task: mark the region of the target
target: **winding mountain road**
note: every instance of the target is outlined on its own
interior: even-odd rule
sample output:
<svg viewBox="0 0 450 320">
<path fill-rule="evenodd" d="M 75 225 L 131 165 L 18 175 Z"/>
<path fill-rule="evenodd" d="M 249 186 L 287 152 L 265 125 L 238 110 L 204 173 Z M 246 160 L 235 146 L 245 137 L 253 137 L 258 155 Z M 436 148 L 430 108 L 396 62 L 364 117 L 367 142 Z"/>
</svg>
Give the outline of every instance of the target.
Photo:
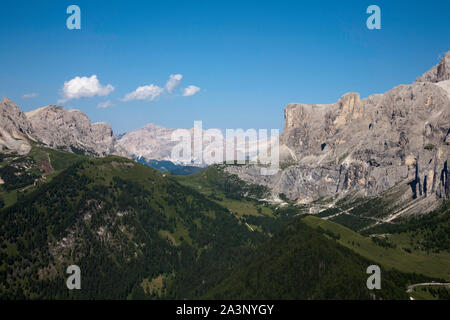
<svg viewBox="0 0 450 320">
<path fill-rule="evenodd" d="M 421 283 L 415 284 L 408 286 L 407 292 L 410 293 L 412 292 L 415 287 L 424 286 L 444 286 L 448 288 L 450 288 L 450 283 L 438 283 L 433 282 L 429 283 Z"/>
</svg>

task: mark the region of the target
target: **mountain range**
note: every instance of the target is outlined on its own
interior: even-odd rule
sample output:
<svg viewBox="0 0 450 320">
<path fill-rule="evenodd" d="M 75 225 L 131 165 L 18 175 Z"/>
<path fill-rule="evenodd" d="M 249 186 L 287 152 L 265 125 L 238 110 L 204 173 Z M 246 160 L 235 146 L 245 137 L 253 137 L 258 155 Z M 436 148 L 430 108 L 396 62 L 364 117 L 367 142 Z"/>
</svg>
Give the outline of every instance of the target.
<svg viewBox="0 0 450 320">
<path fill-rule="evenodd" d="M 321 198 L 329 198 L 331 204 L 348 195 L 363 197 L 375 196 L 393 189 L 397 190 L 400 185 L 409 185 L 396 200 L 397 213 L 410 214 L 436 209 L 441 200 L 450 198 L 450 186 L 448 174 L 448 163 L 450 151 L 450 51 L 441 61 L 411 84 L 398 86 L 383 94 L 375 94 L 363 99 L 356 93 L 347 93 L 335 103 L 329 105 L 292 103 L 287 105 L 284 112 L 285 126 L 280 138 L 281 169 L 272 176 L 261 176 L 257 164 L 242 166 L 229 166 L 227 170 L 248 182 L 267 186 L 272 192 L 271 198 L 275 200 L 281 194 L 298 203 L 310 203 Z M 147 161 L 168 161 L 184 165 L 193 165 L 194 160 L 183 163 L 171 158 L 171 150 L 179 142 L 170 140 L 174 130 L 151 124 L 119 136 L 114 136 L 111 127 L 105 123 L 92 123 L 83 112 L 50 105 L 25 113 L 9 99 L 3 98 L 0 104 L 0 150 L 25 154 L 30 151 L 32 143 L 38 142 L 49 147 L 94 156 L 105 156 L 111 154 Z M 256 150 L 258 143 L 256 139 L 250 142 L 248 158 L 257 156 Z"/>
<path fill-rule="evenodd" d="M 170 141 L 174 130 L 152 125 L 115 137 L 109 124 L 92 122 L 80 111 L 50 105 L 24 114 L 10 99 L 2 98 L 0 107 L 0 297 L 10 299 L 88 298 L 141 299 L 405 299 L 411 297 L 447 297 L 446 290 L 406 292 L 406 287 L 416 283 L 447 282 L 450 262 L 450 240 L 448 163 L 450 152 L 450 55 L 449 51 L 441 62 L 411 84 L 398 86 L 387 92 L 362 99 L 357 93 L 347 93 L 335 103 L 326 105 L 290 104 L 285 108 L 285 128 L 280 137 L 280 169 L 273 175 L 261 176 L 258 164 L 214 164 L 205 169 L 172 162 L 171 150 L 176 142 Z M 64 284 L 66 266 L 79 265 L 83 271 L 83 290 L 68 291 Z M 379 263 L 383 271 L 383 289 L 371 292 L 366 286 L 366 266 Z M 256 139 L 249 144 L 253 153 Z"/>
</svg>

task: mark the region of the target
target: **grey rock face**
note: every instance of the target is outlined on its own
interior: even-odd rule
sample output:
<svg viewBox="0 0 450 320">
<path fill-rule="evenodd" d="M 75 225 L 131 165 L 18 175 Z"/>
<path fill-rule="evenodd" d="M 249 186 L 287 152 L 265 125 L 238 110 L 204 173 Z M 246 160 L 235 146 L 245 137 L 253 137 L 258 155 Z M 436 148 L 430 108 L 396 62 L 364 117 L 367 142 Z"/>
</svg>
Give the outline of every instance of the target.
<svg viewBox="0 0 450 320">
<path fill-rule="evenodd" d="M 96 123 L 92 124 L 87 116 L 82 112 L 78 110 L 67 110 L 62 107 L 50 105 L 26 113 L 26 117 L 30 122 L 35 136 L 39 141 L 51 147 L 74 152 L 81 152 L 95 156 L 105 156 L 111 153 L 113 149 L 113 140 L 111 127 L 106 123 Z"/>
<path fill-rule="evenodd" d="M 373 95 L 362 100 L 357 93 L 347 93 L 334 104 L 325 105 L 289 104 L 285 109 L 285 127 L 280 139 L 281 149 L 290 150 L 281 154 L 284 164 L 276 175 L 263 177 L 252 167 L 239 167 L 233 166 L 226 169 L 230 172 L 236 173 L 245 180 L 265 185 L 272 189 L 274 194 L 284 193 L 291 199 L 304 203 L 321 198 L 355 191 L 364 196 L 373 196 L 385 191 L 400 183 L 408 183 L 410 196 L 414 198 L 432 195 L 441 198 L 449 198 L 448 166 L 450 155 L 450 80 L 438 80 L 448 78 L 448 63 L 449 53 L 441 63 L 426 74 L 436 74 L 429 82 L 418 81 L 410 85 L 401 85 L 382 95 Z"/>
<path fill-rule="evenodd" d="M 25 115 L 19 108 L 17 105 L 7 98 L 3 98 L 0 103 L 0 152 L 16 152 L 19 154 L 25 154 L 29 152 L 31 148 L 30 140 L 34 140 L 32 136 L 32 128 Z"/>
</svg>

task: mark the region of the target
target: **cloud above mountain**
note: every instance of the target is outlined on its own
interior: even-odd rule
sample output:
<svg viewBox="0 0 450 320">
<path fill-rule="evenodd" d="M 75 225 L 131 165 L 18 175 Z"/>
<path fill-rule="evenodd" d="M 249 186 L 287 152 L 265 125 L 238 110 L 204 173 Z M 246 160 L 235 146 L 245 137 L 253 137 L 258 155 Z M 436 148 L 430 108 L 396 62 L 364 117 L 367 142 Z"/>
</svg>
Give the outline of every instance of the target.
<svg viewBox="0 0 450 320">
<path fill-rule="evenodd" d="M 192 96 L 196 94 L 200 89 L 199 87 L 192 85 L 187 86 L 189 87 L 184 88 L 183 92 L 183 96 Z"/>
<path fill-rule="evenodd" d="M 141 86 L 136 89 L 136 90 L 125 95 L 125 97 L 121 100 L 125 102 L 135 100 L 147 100 L 152 101 L 159 97 L 162 93 L 163 93 L 164 89 L 156 85 L 152 84 L 149 85 Z"/>
<path fill-rule="evenodd" d="M 175 74 L 173 75 L 171 74 L 168 81 L 167 82 L 165 87 L 167 91 L 169 94 L 173 93 L 175 89 L 179 86 L 183 77 L 181 74 Z"/>
<path fill-rule="evenodd" d="M 105 97 L 115 90 L 115 87 L 110 84 L 102 85 L 96 74 L 89 77 L 82 77 L 78 76 L 68 81 L 64 82 L 64 84 L 60 94 L 62 96 L 58 103 L 64 103 L 74 99 L 85 98 L 90 98 L 96 96 Z M 183 78 L 183 74 L 171 74 L 164 87 L 161 87 L 155 84 L 150 84 L 137 87 L 134 91 L 127 93 L 120 101 L 125 102 L 137 100 L 142 100 L 153 101 L 161 96 L 165 92 L 172 95 L 180 85 Z M 182 96 L 186 97 L 195 95 L 200 89 L 198 86 L 190 85 L 183 89 L 182 90 Z M 110 100 L 101 102 L 96 106 L 101 109 L 107 108 L 113 106 Z M 22 96 L 23 99 L 33 98 L 39 96 L 35 92 Z"/>
<path fill-rule="evenodd" d="M 154 84 L 151 84 L 138 87 L 136 90 L 125 95 L 125 97 L 119 100 L 125 102 L 135 100 L 145 100 L 152 101 L 156 99 L 162 95 L 165 91 L 169 94 L 175 93 L 175 90 L 181 83 L 183 76 L 182 74 L 171 74 L 168 81 L 166 83 L 164 88 Z M 192 96 L 198 92 L 201 88 L 191 85 L 183 89 L 182 96 Z"/>
<path fill-rule="evenodd" d="M 80 77 L 78 76 L 73 79 L 69 81 L 64 82 L 64 85 L 62 89 L 62 99 L 58 100 L 58 103 L 64 103 L 70 100 L 75 99 L 84 98 L 88 98 L 96 96 L 106 96 L 110 94 L 115 88 L 110 84 L 103 86 L 98 79 L 96 74 L 89 77 Z"/>
<path fill-rule="evenodd" d="M 101 109 L 105 109 L 111 107 L 115 106 L 114 105 L 114 103 L 113 105 L 109 99 L 108 101 L 102 102 L 98 104 L 98 108 Z"/>
</svg>

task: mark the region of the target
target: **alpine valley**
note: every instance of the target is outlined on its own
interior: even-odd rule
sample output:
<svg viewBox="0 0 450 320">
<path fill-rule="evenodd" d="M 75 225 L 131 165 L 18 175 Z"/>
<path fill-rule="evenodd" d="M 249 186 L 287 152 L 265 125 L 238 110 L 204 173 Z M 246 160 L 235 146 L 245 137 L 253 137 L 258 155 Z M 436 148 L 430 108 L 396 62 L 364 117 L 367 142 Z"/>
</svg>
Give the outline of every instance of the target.
<svg viewBox="0 0 450 320">
<path fill-rule="evenodd" d="M 410 84 L 400 85 L 385 93 L 362 98 L 356 93 L 346 93 L 335 103 L 326 105 L 291 103 L 284 110 L 285 126 L 280 138 L 280 168 L 274 175 L 262 176 L 258 165 L 250 162 L 241 165 L 218 163 L 205 167 L 175 161 L 171 156 L 173 130 L 151 124 L 116 137 L 108 123 L 92 123 L 82 111 L 51 105 L 25 113 L 11 100 L 3 98 L 0 103 L 0 298 L 5 299 L 450 299 L 450 192 L 449 171 L 450 147 L 450 55 L 449 51 L 440 62 Z M 82 290 L 68 290 L 66 268 L 71 265 L 80 266 Z M 381 289 L 369 290 L 366 284 L 370 264 L 381 267 Z"/>
</svg>

